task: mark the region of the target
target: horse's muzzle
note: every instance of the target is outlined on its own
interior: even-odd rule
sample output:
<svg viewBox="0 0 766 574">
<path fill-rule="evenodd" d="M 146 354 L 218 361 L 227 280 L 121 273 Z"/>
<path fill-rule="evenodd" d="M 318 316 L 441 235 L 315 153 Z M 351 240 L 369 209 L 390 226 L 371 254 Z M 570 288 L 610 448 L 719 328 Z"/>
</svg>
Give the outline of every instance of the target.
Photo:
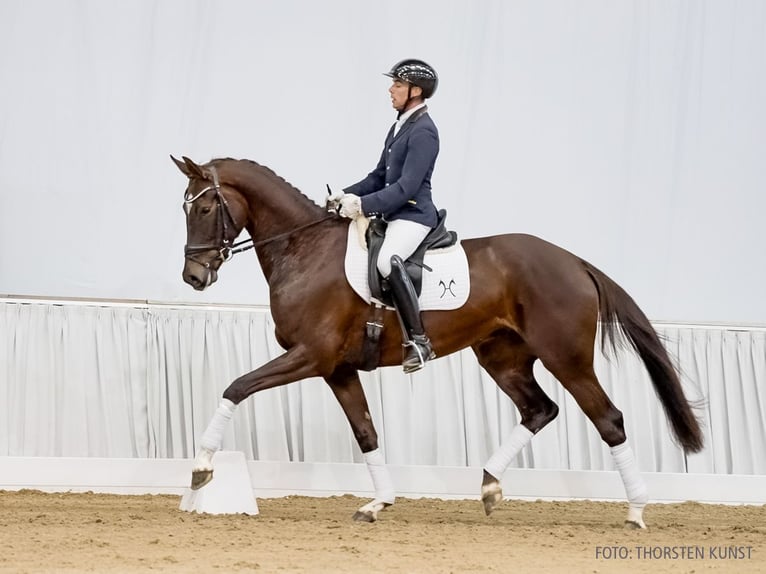
<svg viewBox="0 0 766 574">
<path fill-rule="evenodd" d="M 202 291 L 217 281 L 218 275 L 216 270 L 210 267 L 206 267 L 194 261 L 187 260 L 184 267 L 182 275 L 184 282 L 192 286 L 195 290 Z"/>
</svg>

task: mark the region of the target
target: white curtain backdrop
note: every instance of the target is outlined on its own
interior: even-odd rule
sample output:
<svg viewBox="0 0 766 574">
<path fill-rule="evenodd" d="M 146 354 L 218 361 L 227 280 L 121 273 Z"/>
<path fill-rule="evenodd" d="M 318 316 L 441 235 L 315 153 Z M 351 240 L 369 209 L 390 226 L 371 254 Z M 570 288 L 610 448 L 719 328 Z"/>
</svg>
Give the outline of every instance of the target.
<svg viewBox="0 0 766 574">
<path fill-rule="evenodd" d="M 185 231 L 181 200 L 186 181 L 168 159 L 170 153 L 203 162 L 218 156 L 249 158 L 269 166 L 317 202 L 324 201 L 326 182 L 338 189 L 363 177 L 377 162 L 385 133 L 394 120 L 383 73 L 401 58 L 418 57 L 430 62 L 440 74 L 440 87 L 428 106 L 441 134 L 441 150 L 434 177 L 435 201 L 449 212 L 448 224 L 463 237 L 519 231 L 541 236 L 589 260 L 622 284 L 654 321 L 766 325 L 763 215 L 766 211 L 766 1 L 753 0 L 387 0 L 380 2 L 337 0 L 1 0 L 0 5 L 0 294 L 268 305 L 266 284 L 253 260 L 246 257 L 228 264 L 215 288 L 196 294 L 179 280 Z"/>
<path fill-rule="evenodd" d="M 110 305 L 7 301 L 0 308 L 0 456 L 193 457 L 196 444 L 230 381 L 282 353 L 274 338 L 271 317 L 267 309 Z M 643 471 L 766 474 L 766 394 L 760 381 L 766 380 L 766 329 L 657 324 L 682 372 L 688 398 L 705 401 L 700 411 L 706 436 L 705 451 L 687 458 L 671 440 L 666 420 L 641 362 L 631 353 L 609 361 L 598 355 L 596 369 L 603 387 L 624 415 L 627 432 Z M 470 350 L 439 359 L 411 377 L 392 367 L 361 375 L 372 414 L 388 463 L 406 465 L 481 466 L 519 420 L 517 410 L 477 363 Z M 323 380 L 311 379 L 256 394 L 243 403 L 225 437 L 224 448 L 240 450 L 253 460 L 329 462 L 361 462 L 361 455 L 342 412 Z M 559 417 L 536 436 L 513 464 L 524 468 L 592 470 L 612 469 L 611 456 L 590 422 L 550 374 L 541 368 L 537 374 L 542 387 L 560 407 Z"/>
</svg>

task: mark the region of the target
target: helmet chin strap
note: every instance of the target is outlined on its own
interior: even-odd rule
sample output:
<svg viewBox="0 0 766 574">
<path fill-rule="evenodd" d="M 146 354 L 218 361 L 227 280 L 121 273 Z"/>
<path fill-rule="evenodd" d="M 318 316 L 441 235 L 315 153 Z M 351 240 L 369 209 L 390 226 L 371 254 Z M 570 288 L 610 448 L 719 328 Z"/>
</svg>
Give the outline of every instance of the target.
<svg viewBox="0 0 766 574">
<path fill-rule="evenodd" d="M 407 81 L 408 87 L 407 99 L 403 105 L 401 110 L 398 111 L 397 119 L 399 119 L 402 115 L 407 109 L 409 104 L 413 98 L 412 99 L 411 93 L 412 89 L 412 85 L 409 81 L 408 83 Z"/>
</svg>

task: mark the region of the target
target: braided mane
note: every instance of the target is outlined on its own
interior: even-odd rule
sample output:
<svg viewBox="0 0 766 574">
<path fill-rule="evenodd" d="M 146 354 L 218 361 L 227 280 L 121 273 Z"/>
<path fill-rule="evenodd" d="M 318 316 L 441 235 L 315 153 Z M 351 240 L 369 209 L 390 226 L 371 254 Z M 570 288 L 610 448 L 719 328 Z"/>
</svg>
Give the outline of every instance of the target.
<svg viewBox="0 0 766 574">
<path fill-rule="evenodd" d="M 240 165 L 252 166 L 258 173 L 282 188 L 285 188 L 295 194 L 307 203 L 316 208 L 322 208 L 317 203 L 307 196 L 299 189 L 279 175 L 270 168 L 249 159 L 238 159 L 228 157 L 224 158 L 216 158 L 211 160 L 209 164 L 228 162 L 234 162 Z"/>
</svg>

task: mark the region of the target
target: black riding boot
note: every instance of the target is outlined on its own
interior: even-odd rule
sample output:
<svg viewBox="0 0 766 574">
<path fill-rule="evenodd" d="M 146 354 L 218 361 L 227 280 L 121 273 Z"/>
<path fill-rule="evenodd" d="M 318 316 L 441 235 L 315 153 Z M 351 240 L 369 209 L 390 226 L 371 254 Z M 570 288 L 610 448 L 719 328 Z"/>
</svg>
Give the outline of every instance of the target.
<svg viewBox="0 0 766 574">
<path fill-rule="evenodd" d="M 402 365 L 405 373 L 410 373 L 421 369 L 428 360 L 435 358 L 430 342 L 425 332 L 420 315 L 419 305 L 416 293 L 400 257 L 394 255 L 391 260 L 392 266 L 388 281 L 394 303 L 404 330 L 409 340 L 404 344 L 405 354 Z"/>
</svg>

